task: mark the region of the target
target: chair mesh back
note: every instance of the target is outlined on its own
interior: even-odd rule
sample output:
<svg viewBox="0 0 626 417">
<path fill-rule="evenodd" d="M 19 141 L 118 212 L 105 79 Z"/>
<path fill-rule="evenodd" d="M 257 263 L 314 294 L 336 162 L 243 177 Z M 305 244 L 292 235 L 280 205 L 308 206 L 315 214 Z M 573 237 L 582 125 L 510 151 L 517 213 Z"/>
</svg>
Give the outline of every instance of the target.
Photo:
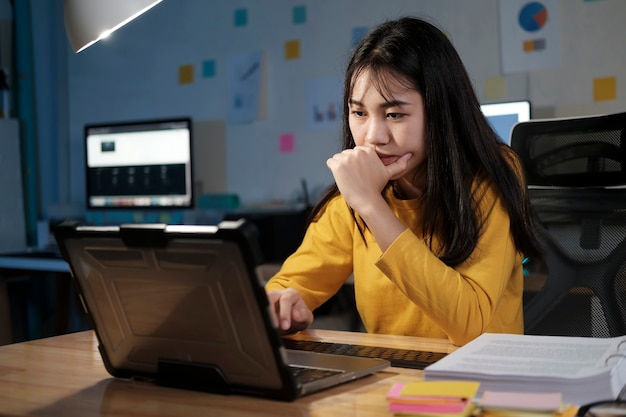
<svg viewBox="0 0 626 417">
<path fill-rule="evenodd" d="M 518 153 L 526 170 L 528 186 L 589 187 L 626 186 L 626 150 L 622 142 L 626 113 L 612 115 L 577 119 L 561 119 L 530 121 L 516 125 L 512 134 L 512 146 Z"/>
<path fill-rule="evenodd" d="M 525 302 L 526 333 L 596 336 L 626 334 L 626 304 L 624 293 L 626 286 L 626 187 L 626 155 L 625 150 L 626 113 L 585 118 L 543 120 L 520 123 L 513 129 L 511 145 L 520 157 L 526 173 L 534 221 L 540 238 L 547 275 L 544 286 L 535 294 L 529 294 Z"/>
</svg>

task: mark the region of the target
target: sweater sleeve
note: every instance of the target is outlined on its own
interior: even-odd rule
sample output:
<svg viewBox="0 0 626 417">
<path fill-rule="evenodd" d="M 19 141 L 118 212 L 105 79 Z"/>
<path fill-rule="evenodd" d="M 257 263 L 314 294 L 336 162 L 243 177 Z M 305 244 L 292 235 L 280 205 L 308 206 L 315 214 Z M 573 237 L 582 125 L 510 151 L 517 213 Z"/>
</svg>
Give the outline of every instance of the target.
<svg viewBox="0 0 626 417">
<path fill-rule="evenodd" d="M 387 277 L 443 331 L 454 344 L 463 345 L 489 329 L 497 308 L 509 308 L 512 314 L 518 314 L 521 309 L 519 305 L 501 306 L 516 264 L 521 261 L 521 256 L 517 251 L 509 227 L 508 213 L 492 187 L 483 196 L 480 206 L 484 221 L 482 232 L 477 247 L 468 260 L 454 268 L 446 265 L 435 256 L 421 237 L 416 236 L 411 230 L 405 230 L 379 258 L 375 264 Z"/>
<path fill-rule="evenodd" d="M 301 245 L 294 253 L 285 260 L 279 272 L 268 281 L 265 287 L 267 291 L 288 288 L 293 288 L 299 291 L 308 307 L 312 310 L 318 307 L 336 293 L 352 272 L 353 262 L 352 230 L 354 223 L 348 207 L 342 197 L 336 197 L 329 202 L 317 219 L 309 224 Z"/>
</svg>

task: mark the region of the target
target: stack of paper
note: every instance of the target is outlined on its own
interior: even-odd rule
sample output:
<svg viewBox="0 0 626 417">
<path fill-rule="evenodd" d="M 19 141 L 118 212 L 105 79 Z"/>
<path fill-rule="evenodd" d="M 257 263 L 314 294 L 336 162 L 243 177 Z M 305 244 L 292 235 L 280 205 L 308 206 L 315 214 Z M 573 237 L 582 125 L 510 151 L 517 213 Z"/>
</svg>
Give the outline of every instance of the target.
<svg viewBox="0 0 626 417">
<path fill-rule="evenodd" d="M 565 403 L 577 405 L 618 397 L 626 382 L 626 336 L 611 338 L 601 338 L 504 334 L 493 334 L 485 333 L 433 364 L 425 367 L 424 374 L 426 381 L 445 380 L 480 381 L 479 396 L 486 390 L 517 392 L 560 392 Z"/>
<path fill-rule="evenodd" d="M 470 416 L 476 405 L 472 400 L 478 389 L 480 383 L 468 381 L 439 381 L 427 382 L 421 381 L 404 384 L 394 384 L 388 392 L 387 397 L 389 411 L 395 414 L 426 417 L 435 416 L 460 417 Z"/>
</svg>

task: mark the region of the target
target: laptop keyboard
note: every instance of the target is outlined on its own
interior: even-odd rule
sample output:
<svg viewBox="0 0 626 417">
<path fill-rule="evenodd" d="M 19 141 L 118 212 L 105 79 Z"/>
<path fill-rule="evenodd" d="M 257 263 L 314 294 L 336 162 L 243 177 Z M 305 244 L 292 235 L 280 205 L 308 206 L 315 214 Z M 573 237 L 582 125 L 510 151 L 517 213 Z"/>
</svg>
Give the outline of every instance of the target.
<svg viewBox="0 0 626 417">
<path fill-rule="evenodd" d="M 300 350 L 341 355 L 384 359 L 390 361 L 391 366 L 416 369 L 420 370 L 446 356 L 446 353 L 417 350 L 377 347 L 350 344 L 325 342 L 306 340 L 298 340 L 283 338 L 284 345 L 287 349 Z"/>
<path fill-rule="evenodd" d="M 335 370 L 331 370 L 325 369 L 304 367 L 291 365 L 289 367 L 297 383 L 302 384 L 310 382 L 341 373 L 343 371 Z"/>
</svg>

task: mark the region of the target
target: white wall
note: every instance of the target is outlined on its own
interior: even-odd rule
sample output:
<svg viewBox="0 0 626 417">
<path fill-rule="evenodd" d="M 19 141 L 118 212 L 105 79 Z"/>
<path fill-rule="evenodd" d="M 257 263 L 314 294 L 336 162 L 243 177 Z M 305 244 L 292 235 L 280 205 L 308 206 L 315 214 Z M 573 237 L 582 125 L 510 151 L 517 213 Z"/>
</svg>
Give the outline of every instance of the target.
<svg viewBox="0 0 626 417">
<path fill-rule="evenodd" d="M 203 192 L 222 191 L 238 193 L 245 204 L 275 201 L 293 202 L 300 190 L 300 179 L 306 179 L 310 189 L 317 190 L 332 180 L 325 166 L 325 159 L 339 148 L 340 129 L 311 130 L 307 124 L 306 86 L 309 81 L 327 77 L 341 77 L 350 46 L 353 27 L 372 27 L 386 19 L 408 14 L 428 17 L 447 31 L 467 66 L 481 101 L 494 101 L 494 97 L 485 97 L 485 81 L 493 77 L 504 77 L 507 93 L 496 101 L 530 99 L 538 116 L 567 116 L 623 111 L 626 107 L 626 92 L 623 85 L 626 57 L 622 50 L 622 40 L 626 38 L 626 0 L 558 0 L 562 59 L 559 68 L 507 75 L 500 71 L 498 0 L 358 0 L 240 0 L 234 1 L 200 0 L 166 0 L 106 40 L 76 55 L 67 47 L 69 142 L 69 202 L 82 206 L 84 199 L 83 125 L 89 123 L 187 115 L 200 122 L 225 120 L 227 115 L 229 57 L 234 52 L 263 51 L 265 58 L 265 70 L 262 119 L 249 124 L 227 124 L 221 135 L 199 134 L 198 141 L 225 141 L 225 154 L 196 156 L 210 164 L 226 159 L 223 188 L 214 181 Z M 617 100 L 593 102 L 593 78 L 618 76 Z M 284 42 L 293 39 L 301 40 L 301 58 L 296 60 L 284 60 Z M 295 152 L 285 153 L 278 152 L 278 137 L 284 133 L 295 134 Z M 178 68 L 186 63 L 194 66 L 195 81 L 190 84 L 178 84 Z M 234 10 L 245 7 L 248 12 L 248 26 L 239 28 L 233 25 Z M 306 24 L 292 24 L 292 8 L 306 5 Z M 211 59 L 216 61 L 216 77 L 202 78 L 202 62 Z"/>
</svg>

